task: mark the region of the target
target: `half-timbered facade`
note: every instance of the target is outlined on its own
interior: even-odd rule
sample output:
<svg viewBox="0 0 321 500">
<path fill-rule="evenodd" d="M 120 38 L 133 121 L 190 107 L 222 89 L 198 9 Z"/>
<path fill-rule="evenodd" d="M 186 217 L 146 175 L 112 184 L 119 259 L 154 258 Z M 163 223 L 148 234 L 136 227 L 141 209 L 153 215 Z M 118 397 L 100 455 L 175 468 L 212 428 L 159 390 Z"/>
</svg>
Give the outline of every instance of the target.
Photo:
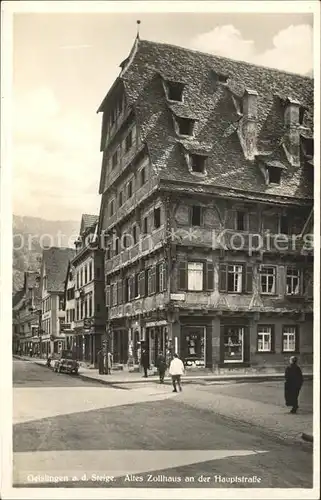
<svg viewBox="0 0 321 500">
<path fill-rule="evenodd" d="M 312 227 L 313 183 L 313 79 L 168 45 L 137 39 L 129 56 L 121 65 L 121 73 L 98 110 L 103 113 L 101 144 L 103 156 L 100 186 L 101 202 L 99 230 L 105 234 L 105 286 L 111 347 L 115 361 L 126 364 L 130 357 L 137 361 L 142 340 L 148 347 L 152 364 L 159 350 L 179 353 L 187 366 L 213 369 L 282 369 L 289 355 L 296 353 L 303 365 L 311 365 L 313 340 L 312 303 L 312 242 L 306 228 Z"/>
</svg>

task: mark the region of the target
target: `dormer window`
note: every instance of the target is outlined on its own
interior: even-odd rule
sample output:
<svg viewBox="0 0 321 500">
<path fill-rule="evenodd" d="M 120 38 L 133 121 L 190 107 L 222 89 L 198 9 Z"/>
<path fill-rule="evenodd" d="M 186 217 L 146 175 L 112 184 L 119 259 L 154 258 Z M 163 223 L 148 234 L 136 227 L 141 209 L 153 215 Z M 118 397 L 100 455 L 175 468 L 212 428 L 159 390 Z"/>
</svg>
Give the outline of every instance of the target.
<svg viewBox="0 0 321 500">
<path fill-rule="evenodd" d="M 280 168 L 272 166 L 268 166 L 267 168 L 268 178 L 268 183 L 271 184 L 271 183 L 276 184 L 280 184 L 281 180 L 281 175 L 282 171 Z"/>
<path fill-rule="evenodd" d="M 183 98 L 183 96 L 184 84 L 176 82 L 167 81 L 167 96 L 169 100 L 173 101 L 182 102 Z"/>
<path fill-rule="evenodd" d="M 226 84 L 229 77 L 230 76 L 214 71 L 214 75 L 217 82 L 222 84 Z"/>
<path fill-rule="evenodd" d="M 205 173 L 205 169 L 206 157 L 202 155 L 194 154 L 190 154 L 190 165 L 192 172 L 204 174 Z"/>
<path fill-rule="evenodd" d="M 301 137 L 303 149 L 305 155 L 308 159 L 312 159 L 314 155 L 314 142 L 313 138 L 307 138 Z"/>
<path fill-rule="evenodd" d="M 195 120 L 184 118 L 176 117 L 176 120 L 178 128 L 178 132 L 180 135 L 191 136 L 193 135 Z"/>
</svg>

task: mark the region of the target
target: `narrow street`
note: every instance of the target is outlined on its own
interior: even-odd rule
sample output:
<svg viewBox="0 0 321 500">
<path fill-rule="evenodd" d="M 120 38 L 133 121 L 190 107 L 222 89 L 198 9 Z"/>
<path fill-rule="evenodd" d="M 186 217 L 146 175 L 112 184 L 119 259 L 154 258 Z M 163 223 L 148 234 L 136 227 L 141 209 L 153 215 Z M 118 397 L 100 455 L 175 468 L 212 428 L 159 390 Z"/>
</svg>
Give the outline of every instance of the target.
<svg viewBox="0 0 321 500">
<path fill-rule="evenodd" d="M 220 417 L 210 410 L 193 407 L 183 399 L 195 397 L 195 388 L 186 386 L 182 394 L 173 394 L 169 386 L 137 384 L 135 388 L 123 390 L 83 381 L 75 377 L 54 373 L 50 370 L 28 362 L 14 360 L 14 423 L 13 440 L 14 462 L 14 486 L 97 487 L 252 487 L 307 488 L 312 486 L 312 452 L 298 447 L 294 450 L 292 446 L 260 434 L 257 430 Z"/>
</svg>

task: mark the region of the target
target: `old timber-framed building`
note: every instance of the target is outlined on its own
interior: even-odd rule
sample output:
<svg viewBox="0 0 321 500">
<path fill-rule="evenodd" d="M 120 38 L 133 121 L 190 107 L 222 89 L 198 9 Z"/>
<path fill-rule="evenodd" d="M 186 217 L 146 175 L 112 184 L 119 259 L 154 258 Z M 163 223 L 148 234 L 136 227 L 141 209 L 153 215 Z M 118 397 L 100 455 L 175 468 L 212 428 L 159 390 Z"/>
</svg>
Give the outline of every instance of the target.
<svg viewBox="0 0 321 500">
<path fill-rule="evenodd" d="M 126 363 L 131 352 L 136 360 L 140 340 L 146 341 L 152 364 L 159 349 L 177 351 L 189 366 L 205 366 L 210 369 L 282 369 L 290 354 L 298 353 L 302 365 L 312 365 L 313 342 L 312 257 L 311 242 L 304 245 L 300 236 L 310 216 L 313 204 L 313 79 L 164 44 L 140 40 L 138 36 L 129 56 L 121 65 L 121 72 L 97 111 L 103 113 L 101 143 L 102 153 L 100 231 L 106 232 L 105 273 L 108 328 L 111 333 L 111 348 L 116 362 Z"/>
</svg>

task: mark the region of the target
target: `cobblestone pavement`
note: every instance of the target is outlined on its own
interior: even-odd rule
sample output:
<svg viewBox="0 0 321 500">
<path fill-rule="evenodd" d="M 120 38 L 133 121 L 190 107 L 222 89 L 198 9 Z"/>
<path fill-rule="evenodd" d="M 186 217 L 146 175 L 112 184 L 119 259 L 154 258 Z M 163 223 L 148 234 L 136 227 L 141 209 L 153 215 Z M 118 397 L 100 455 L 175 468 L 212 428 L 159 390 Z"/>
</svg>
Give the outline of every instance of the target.
<svg viewBox="0 0 321 500">
<path fill-rule="evenodd" d="M 255 427 L 250 428 L 218 414 L 210 405 L 190 403 L 196 399 L 203 401 L 213 399 L 212 393 L 193 386 L 186 386 L 182 393 L 173 394 L 169 386 L 157 385 L 141 385 L 123 390 L 84 382 L 74 377 L 54 373 L 44 367 L 21 361 L 14 361 L 14 421 L 13 440 L 14 462 L 14 485 L 28 487 L 42 486 L 51 487 L 174 487 L 221 488 L 228 487 L 257 488 L 310 488 L 312 484 L 312 457 L 311 448 L 293 448 L 271 438 Z"/>
</svg>

